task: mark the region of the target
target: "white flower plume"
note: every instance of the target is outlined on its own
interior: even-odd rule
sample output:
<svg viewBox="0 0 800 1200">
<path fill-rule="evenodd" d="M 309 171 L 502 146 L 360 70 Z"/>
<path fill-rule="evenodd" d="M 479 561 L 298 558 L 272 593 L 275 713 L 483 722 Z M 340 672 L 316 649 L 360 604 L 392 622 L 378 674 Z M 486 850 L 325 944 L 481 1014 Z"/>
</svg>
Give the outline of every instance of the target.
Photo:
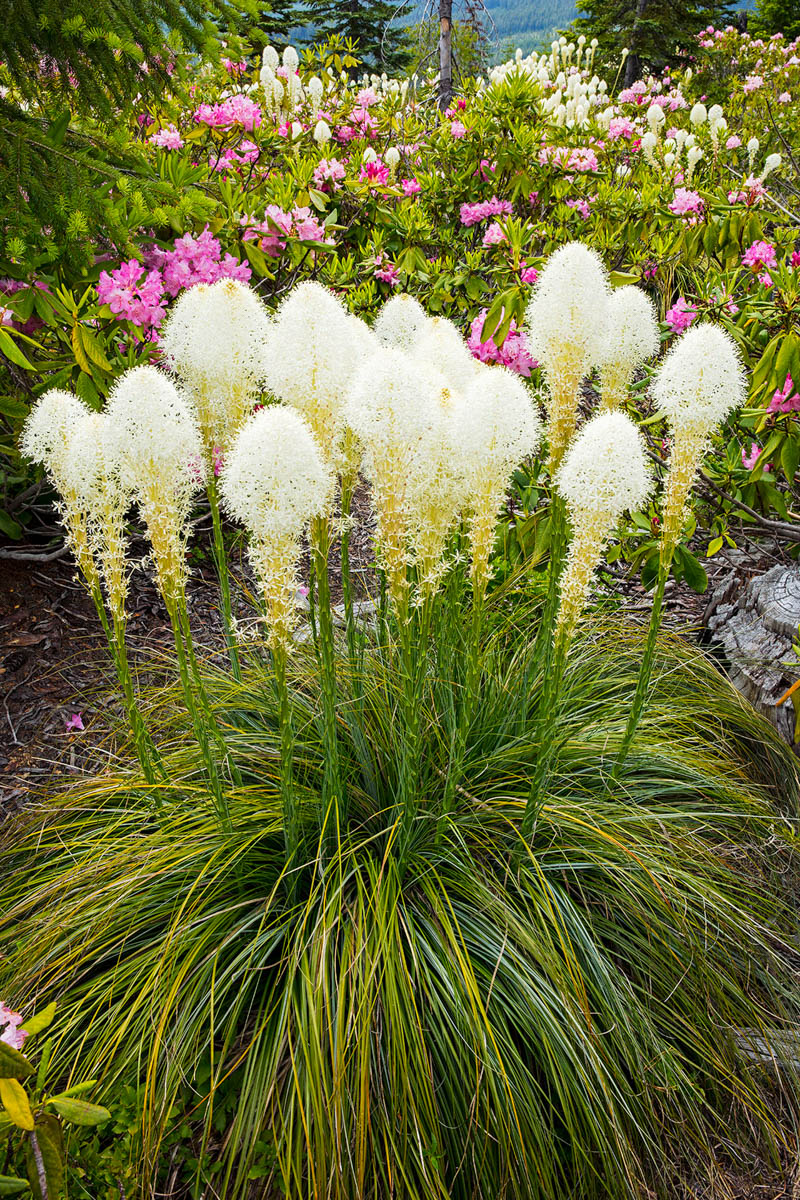
<svg viewBox="0 0 800 1200">
<path fill-rule="evenodd" d="M 384 346 L 409 352 L 416 346 L 427 327 L 429 318 L 420 304 L 411 296 L 405 293 L 401 293 L 390 298 L 381 308 L 374 324 L 373 330 L 379 342 Z"/>
<path fill-rule="evenodd" d="M 209 285 L 201 284 L 184 290 L 169 314 L 162 333 L 162 346 L 166 359 L 188 391 L 196 408 L 207 451 L 211 453 L 215 446 L 226 447 L 251 409 L 265 382 L 264 347 L 270 330 L 270 319 L 257 294 L 246 285 L 232 279 L 223 279 Z"/>
<path fill-rule="evenodd" d="M 51 389 L 42 395 L 35 403 L 25 422 L 20 440 L 20 449 L 23 455 L 45 467 L 59 489 L 63 491 L 64 483 L 63 474 L 65 457 L 68 452 L 70 437 L 77 423 L 90 412 L 87 406 L 73 394 L 59 389 Z"/>
<path fill-rule="evenodd" d="M 311 517 L 324 515 L 329 506 L 333 484 L 331 472 L 323 459 L 308 422 L 296 411 L 284 405 L 273 405 L 260 410 L 249 418 L 233 443 L 220 476 L 220 486 L 226 509 L 259 539 L 288 536 L 299 538 Z"/>
<path fill-rule="evenodd" d="M 608 306 L 610 291 L 606 270 L 598 254 L 578 241 L 561 247 L 551 255 L 539 274 L 527 309 L 527 325 L 530 351 L 544 366 L 546 371 L 557 370 L 567 357 L 583 375 L 602 362 L 608 331 Z"/>
<path fill-rule="evenodd" d="M 298 564 L 301 552 L 301 536 L 310 519 L 327 515 L 333 487 L 333 476 L 304 417 L 288 406 L 274 405 L 253 414 L 239 432 L 228 455 L 220 478 L 221 492 L 226 509 L 246 526 L 250 534 L 249 556 L 264 592 L 270 645 L 287 650 L 291 645 L 291 633 L 297 619 Z"/>
<path fill-rule="evenodd" d="M 734 409 L 742 405 L 746 395 L 746 377 L 736 343 L 724 330 L 711 324 L 700 324 L 686 331 L 675 343 L 664 359 L 654 379 L 652 395 L 657 408 L 668 420 L 674 432 L 704 438 Z"/>
<path fill-rule="evenodd" d="M 605 406 L 611 408 L 625 399 L 635 369 L 646 359 L 655 355 L 660 347 L 660 335 L 655 307 L 647 295 L 638 287 L 628 286 L 613 291 L 608 301 L 608 337 L 602 364 L 602 393 Z"/>
<path fill-rule="evenodd" d="M 265 348 L 264 357 L 268 386 L 277 398 L 299 410 L 307 418 L 325 456 L 330 460 L 335 455 L 341 431 L 341 412 L 353 375 L 374 345 L 372 334 L 364 324 L 351 316 L 337 298 L 322 285 L 309 281 L 298 285 L 284 301 L 275 318 Z"/>
</svg>

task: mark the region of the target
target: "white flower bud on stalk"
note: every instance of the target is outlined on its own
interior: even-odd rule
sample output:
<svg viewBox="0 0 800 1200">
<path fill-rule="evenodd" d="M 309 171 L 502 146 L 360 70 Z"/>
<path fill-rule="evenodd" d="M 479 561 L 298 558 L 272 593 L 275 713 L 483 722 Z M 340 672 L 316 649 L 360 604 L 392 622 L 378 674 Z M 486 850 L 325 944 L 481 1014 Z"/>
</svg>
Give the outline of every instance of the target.
<svg viewBox="0 0 800 1200">
<path fill-rule="evenodd" d="M 331 130 L 328 124 L 324 119 L 320 119 L 315 126 L 313 134 L 314 141 L 321 147 L 326 145 L 331 139 L 332 135 Z"/>
<path fill-rule="evenodd" d="M 646 294 L 638 287 L 626 286 L 612 291 L 608 304 L 608 334 L 601 370 L 601 391 L 603 407 L 611 411 L 626 399 L 634 371 L 646 359 L 655 355 L 660 347 L 659 327 L 654 306 Z"/>
<path fill-rule="evenodd" d="M 262 56 L 262 64 L 274 73 L 280 64 L 280 59 L 277 50 L 269 44 L 264 49 Z"/>
<path fill-rule="evenodd" d="M 399 349 L 407 353 L 415 347 L 423 335 L 427 327 L 429 318 L 420 304 L 411 296 L 406 293 L 399 293 L 387 300 L 379 311 L 373 327 L 373 331 L 379 342 L 386 347 Z"/>
<path fill-rule="evenodd" d="M 661 364 L 653 382 L 652 395 L 658 411 L 666 417 L 672 433 L 672 454 L 665 494 L 661 559 L 669 562 L 680 537 L 688 496 L 712 431 L 734 409 L 742 405 L 746 395 L 746 379 L 737 348 L 732 338 L 723 330 L 710 324 L 694 325 L 677 340 Z"/>
<path fill-rule="evenodd" d="M 471 555 L 471 576 L 475 593 L 482 596 L 489 579 L 491 552 L 494 542 L 497 519 L 510 477 L 515 467 L 537 450 L 542 436 L 542 422 L 520 377 L 502 368 L 492 368 L 473 382 L 467 392 L 460 417 L 459 452 L 463 466 L 465 489 L 468 507 L 468 531 Z"/>
<path fill-rule="evenodd" d="M 191 405 L 164 373 L 151 366 L 141 366 L 128 371 L 118 379 L 111 393 L 107 407 L 109 452 L 117 465 L 122 485 L 135 494 L 153 551 L 158 587 L 170 608 L 182 601 L 187 577 L 186 546 L 189 533 L 188 521 L 194 497 L 204 478 L 203 444 Z"/>
<path fill-rule="evenodd" d="M 774 171 L 780 168 L 782 160 L 780 153 L 773 153 L 766 158 L 763 170 L 760 178 L 762 182 Z"/>
<path fill-rule="evenodd" d="M 257 294 L 246 285 L 230 279 L 223 279 L 209 285 L 199 284 L 182 292 L 169 314 L 162 333 L 162 348 L 167 362 L 173 368 L 192 399 L 202 433 L 208 463 L 212 461 L 215 448 L 225 449 L 238 431 L 265 385 L 263 350 L 270 328 L 270 318 Z"/>
<path fill-rule="evenodd" d="M 292 646 L 291 635 L 297 621 L 298 565 L 302 550 L 301 536 L 312 518 L 325 516 L 329 511 L 334 481 L 306 420 L 293 409 L 278 404 L 253 413 L 240 430 L 233 443 L 220 476 L 221 493 L 226 510 L 246 527 L 250 536 L 248 556 L 264 593 L 269 645 L 287 650 Z"/>
<path fill-rule="evenodd" d="M 576 241 L 562 247 L 551 256 L 543 268 L 536 283 L 526 316 L 530 351 L 542 363 L 550 397 L 548 408 L 548 436 L 551 466 L 557 467 L 575 430 L 579 387 L 585 376 L 603 360 L 608 332 L 608 304 L 610 293 L 606 272 L 599 255 Z"/>
<path fill-rule="evenodd" d="M 68 544 L 90 591 L 98 585 L 98 574 L 93 555 L 89 524 L 90 514 L 87 501 L 86 480 L 91 478 L 91 466 L 76 463 L 71 449 L 75 432 L 79 425 L 91 415 L 85 404 L 72 394 L 58 389 L 51 389 L 38 399 L 25 422 L 20 440 L 21 453 L 44 467 L 60 496 L 60 512 L 65 524 Z"/>
<path fill-rule="evenodd" d="M 572 520 L 574 531 L 566 565 L 560 581 L 560 602 L 556 626 L 556 637 L 569 640 L 585 605 L 593 574 L 608 538 L 624 511 L 637 511 L 645 502 L 652 486 L 643 439 L 635 424 L 623 412 L 605 412 L 596 416 L 585 425 L 572 443 L 556 476 L 556 484 L 566 503 Z"/>
<path fill-rule="evenodd" d="M 692 108 L 689 115 L 690 122 L 697 127 L 703 124 L 707 118 L 707 111 L 705 105 L 698 101 Z"/>
</svg>

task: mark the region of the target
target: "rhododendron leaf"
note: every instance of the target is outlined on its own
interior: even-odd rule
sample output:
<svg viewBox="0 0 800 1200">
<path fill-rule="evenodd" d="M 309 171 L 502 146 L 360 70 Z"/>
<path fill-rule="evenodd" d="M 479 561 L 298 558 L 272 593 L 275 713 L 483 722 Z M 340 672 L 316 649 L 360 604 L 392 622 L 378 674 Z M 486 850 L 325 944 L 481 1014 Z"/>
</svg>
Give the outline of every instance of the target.
<svg viewBox="0 0 800 1200">
<path fill-rule="evenodd" d="M 609 281 L 612 287 L 616 288 L 638 283 L 640 279 L 640 273 L 616 270 L 609 272 Z"/>
<path fill-rule="evenodd" d="M 787 482 L 792 485 L 800 463 L 800 443 L 795 438 L 789 437 L 785 442 L 781 454 L 781 465 Z"/>
<path fill-rule="evenodd" d="M 113 369 L 96 335 L 87 326 L 81 325 L 77 327 L 79 336 L 88 358 L 104 370 L 111 372 Z"/>
<path fill-rule="evenodd" d="M 34 370 L 33 366 L 19 348 L 15 340 L 6 329 L 0 328 L 0 352 L 7 358 L 16 365 L 26 370 Z"/>
<path fill-rule="evenodd" d="M 0 1196 L 8 1196 L 18 1194 L 29 1189 L 30 1185 L 27 1180 L 15 1177 L 4 1175 L 0 1175 Z"/>
<path fill-rule="evenodd" d="M 53 1002 L 38 1012 L 33 1016 L 24 1020 L 24 1028 L 28 1035 L 30 1037 L 46 1029 L 51 1023 L 54 1018 L 56 1010 L 56 1004 Z"/>
<path fill-rule="evenodd" d="M 243 246 L 247 258 L 250 264 L 258 275 L 263 276 L 271 276 L 273 272 L 266 255 L 251 241 L 244 241 Z"/>
<path fill-rule="evenodd" d="M 8 1078 L 23 1079 L 33 1074 L 34 1068 L 24 1055 L 4 1042 L 0 1042 L 0 1079 Z"/>
<path fill-rule="evenodd" d="M 57 1118 L 50 1114 L 44 1114 L 36 1119 L 35 1131 L 45 1172 L 48 1198 L 56 1198 L 62 1195 L 64 1187 L 64 1164 L 65 1158 L 63 1133 L 60 1123 Z M 43 1200 L 39 1182 L 38 1166 L 32 1148 L 28 1140 L 26 1144 L 26 1166 L 32 1191 L 36 1200 Z"/>
<path fill-rule="evenodd" d="M 91 366 L 81 341 L 79 334 L 79 326 L 75 325 L 72 328 L 70 337 L 71 343 L 76 360 L 82 371 L 91 374 Z"/>
<path fill-rule="evenodd" d="M 105 1108 L 79 1099 L 62 1097 L 63 1098 L 52 1098 L 49 1102 L 64 1119 L 75 1124 L 87 1126 L 92 1126 L 100 1124 L 110 1119 L 111 1113 Z"/>
<path fill-rule="evenodd" d="M 723 537 L 719 536 L 713 539 L 712 539 L 707 548 L 706 555 L 707 558 L 713 557 L 722 547 L 724 543 Z"/>
<path fill-rule="evenodd" d="M 316 189 L 310 188 L 308 191 L 308 197 L 311 204 L 319 211 L 326 211 L 328 204 L 328 198 L 326 194 Z"/>
<path fill-rule="evenodd" d="M 13 1123 L 19 1128 L 29 1131 L 34 1130 L 34 1121 L 27 1095 L 23 1087 L 16 1078 L 0 1078 L 0 1102 Z"/>
</svg>

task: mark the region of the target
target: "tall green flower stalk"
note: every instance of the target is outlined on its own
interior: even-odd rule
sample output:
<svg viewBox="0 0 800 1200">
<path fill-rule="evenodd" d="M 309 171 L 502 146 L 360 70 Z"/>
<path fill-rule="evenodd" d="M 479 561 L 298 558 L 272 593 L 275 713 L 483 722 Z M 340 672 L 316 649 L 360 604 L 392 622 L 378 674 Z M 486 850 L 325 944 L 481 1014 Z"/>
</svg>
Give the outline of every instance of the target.
<svg viewBox="0 0 800 1200">
<path fill-rule="evenodd" d="M 70 547 L 87 590 L 95 606 L 114 663 L 142 772 L 148 784 L 155 784 L 158 755 L 138 707 L 125 644 L 125 603 L 127 586 L 124 521 L 130 493 L 121 483 L 108 438 L 108 418 L 91 411 L 73 395 L 53 389 L 40 398 L 27 420 L 20 447 L 24 453 L 44 465 L 60 495 L 60 509 Z"/>
<path fill-rule="evenodd" d="M 651 485 L 643 439 L 633 422 L 621 412 L 605 412 L 589 421 L 574 440 L 556 477 L 556 484 L 570 512 L 574 531 L 566 566 L 560 580 L 560 601 L 553 632 L 553 651 L 538 707 L 538 753 L 520 829 L 523 847 L 531 839 L 547 788 L 556 747 L 560 701 L 569 648 L 587 599 L 595 570 L 609 536 L 624 511 L 638 509 L 645 500 Z"/>
<path fill-rule="evenodd" d="M 331 536 L 330 517 L 315 515 L 310 524 L 310 539 L 316 594 L 316 604 L 322 712 L 323 738 L 325 757 L 321 822 L 326 840 L 338 841 L 347 819 L 347 798 L 344 791 L 339 758 L 337 727 L 337 703 L 336 662 L 333 616 L 330 595 L 328 564 Z"/>
<path fill-rule="evenodd" d="M 227 554 L 225 548 L 221 519 L 218 489 L 213 467 L 208 479 L 207 491 L 212 519 L 215 565 L 219 582 L 222 607 L 223 625 L 232 673 L 237 681 L 241 681 L 241 667 L 236 637 L 232 608 Z"/>
<path fill-rule="evenodd" d="M 281 798 L 287 868 L 304 861 L 306 844 L 297 805 L 294 781 L 294 742 L 293 709 L 287 676 L 288 658 L 294 646 L 292 635 L 298 619 L 299 564 L 303 531 L 310 522 L 317 586 L 318 644 L 322 670 L 323 704 L 330 703 L 330 710 L 324 708 L 325 783 L 322 808 L 333 822 L 342 825 L 346 819 L 338 767 L 333 631 L 327 577 L 327 544 L 333 479 L 306 420 L 287 406 L 273 406 L 252 414 L 235 438 L 220 478 L 221 494 L 228 512 L 245 525 L 249 535 L 249 557 L 262 591 L 277 696 L 280 749 Z M 331 777 L 331 738 L 337 774 Z M 325 656 L 331 676 L 325 680 Z"/>
<path fill-rule="evenodd" d="M 712 431 L 734 409 L 744 402 L 746 391 L 745 377 L 735 342 L 722 330 L 712 325 L 698 325 L 686 332 L 674 345 L 656 374 L 652 390 L 657 409 L 667 417 L 672 438 L 672 453 L 665 494 L 658 570 L 649 625 L 636 687 L 622 740 L 610 779 L 615 781 L 624 765 L 649 696 L 658 632 L 660 627 L 665 588 L 685 521 L 690 493 Z"/>
</svg>

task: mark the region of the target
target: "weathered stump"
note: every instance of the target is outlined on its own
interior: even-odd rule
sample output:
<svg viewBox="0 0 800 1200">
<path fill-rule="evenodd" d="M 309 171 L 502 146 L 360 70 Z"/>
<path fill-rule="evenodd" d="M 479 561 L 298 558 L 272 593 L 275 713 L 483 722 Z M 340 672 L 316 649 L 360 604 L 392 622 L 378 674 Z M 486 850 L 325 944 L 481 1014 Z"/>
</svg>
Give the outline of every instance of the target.
<svg viewBox="0 0 800 1200">
<path fill-rule="evenodd" d="M 732 682 L 745 697 L 774 724 L 783 738 L 794 746 L 795 709 L 793 699 L 800 703 L 800 691 L 778 708 L 776 703 L 800 676 L 800 662 L 791 645 L 797 639 L 800 622 L 800 568 L 779 564 L 742 586 L 735 572 L 725 578 L 715 592 L 706 614 L 706 624 L 713 640 L 721 644 Z"/>
</svg>

